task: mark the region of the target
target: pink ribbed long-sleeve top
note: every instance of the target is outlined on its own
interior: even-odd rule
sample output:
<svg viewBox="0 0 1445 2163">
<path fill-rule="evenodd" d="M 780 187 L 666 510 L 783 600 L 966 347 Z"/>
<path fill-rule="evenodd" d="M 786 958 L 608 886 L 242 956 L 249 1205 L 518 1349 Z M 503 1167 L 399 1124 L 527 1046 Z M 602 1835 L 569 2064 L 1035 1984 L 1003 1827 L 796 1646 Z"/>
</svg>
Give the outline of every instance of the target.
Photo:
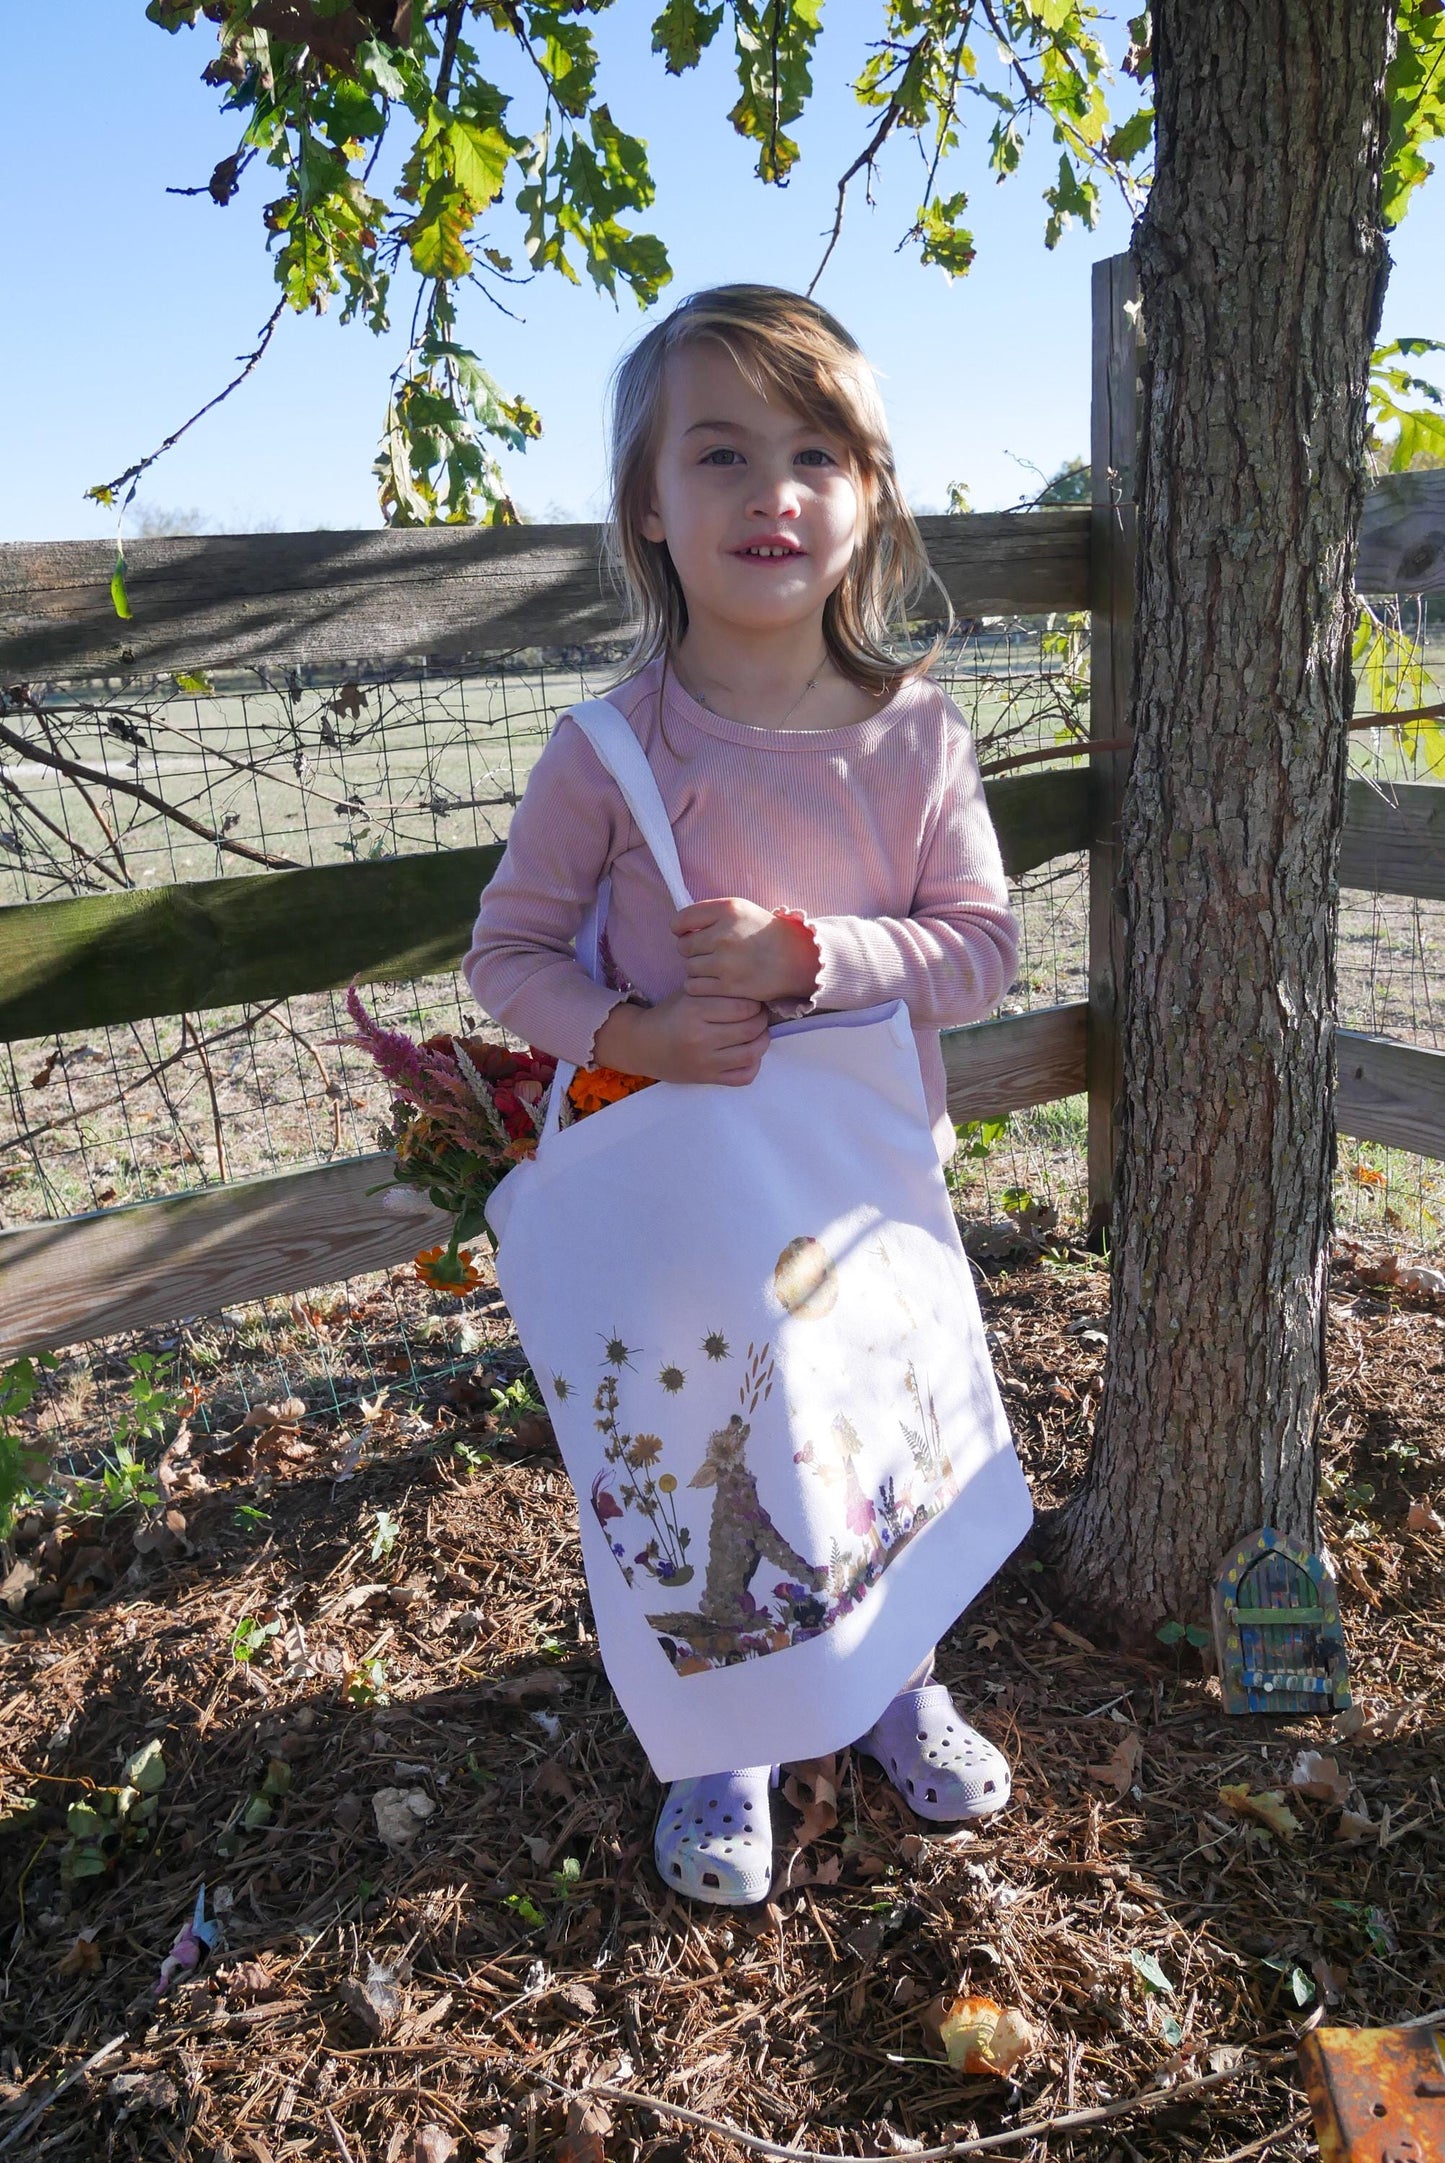
<svg viewBox="0 0 1445 2163">
<path fill-rule="evenodd" d="M 915 1030 L 929 1111 L 942 1157 L 953 1150 L 939 1030 L 981 1018 L 998 1002 L 1013 978 L 1018 944 L 999 852 L 967 727 L 949 698 L 927 679 L 912 679 L 869 720 L 819 731 L 764 729 L 717 716 L 690 697 L 658 660 L 607 696 L 627 718 L 649 759 L 673 827 L 685 882 L 695 899 L 735 897 L 805 915 L 821 961 L 811 997 L 785 1012 L 853 1009 L 902 998 Z M 503 861 L 484 893 L 463 972 L 480 1006 L 515 1036 L 582 1066 L 590 1062 L 596 1030 L 626 991 L 654 1004 L 681 988 L 685 969 L 671 931 L 673 902 L 617 788 L 579 728 L 563 719 L 544 748 L 513 817 Z M 573 942 L 604 874 L 612 879 L 607 931 L 610 983 L 593 983 L 574 958 Z"/>
</svg>

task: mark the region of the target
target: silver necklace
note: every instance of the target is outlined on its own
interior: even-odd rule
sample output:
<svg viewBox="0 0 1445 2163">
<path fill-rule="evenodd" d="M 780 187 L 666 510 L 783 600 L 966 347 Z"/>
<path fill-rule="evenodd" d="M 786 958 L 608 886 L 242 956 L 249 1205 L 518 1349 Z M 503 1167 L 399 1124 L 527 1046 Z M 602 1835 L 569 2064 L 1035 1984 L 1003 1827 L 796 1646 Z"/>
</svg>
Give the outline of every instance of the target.
<svg viewBox="0 0 1445 2163">
<path fill-rule="evenodd" d="M 829 657 L 826 653 L 816 672 L 808 681 L 780 721 L 770 725 L 775 729 L 784 728 L 806 696 L 813 690 L 828 666 Z M 722 715 L 713 707 L 700 690 L 696 695 L 698 703 L 717 718 L 731 718 Z"/>
</svg>

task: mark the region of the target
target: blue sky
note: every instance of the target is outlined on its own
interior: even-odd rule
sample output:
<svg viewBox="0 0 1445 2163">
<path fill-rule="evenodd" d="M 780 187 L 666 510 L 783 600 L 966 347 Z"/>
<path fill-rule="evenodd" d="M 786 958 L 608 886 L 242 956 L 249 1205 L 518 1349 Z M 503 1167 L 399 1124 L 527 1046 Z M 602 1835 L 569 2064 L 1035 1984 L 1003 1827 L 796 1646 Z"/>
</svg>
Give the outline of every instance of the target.
<svg viewBox="0 0 1445 2163">
<path fill-rule="evenodd" d="M 258 164 L 228 210 L 163 191 L 203 181 L 236 137 L 198 73 L 215 46 L 206 27 L 170 38 L 145 20 L 142 0 L 57 0 L 11 12 L 0 112 L 0 180 L 10 211 L 3 244 L 7 318 L 0 381 L 7 420 L 0 539 L 105 536 L 114 522 L 82 497 L 157 442 L 226 381 L 275 302 L 258 216 L 270 176 Z M 1087 448 L 1089 273 L 1092 261 L 1127 244 L 1128 215 L 1111 202 L 1097 231 L 1072 230 L 1051 255 L 1041 243 L 1048 144 L 1002 189 L 986 176 L 979 122 L 944 174 L 971 194 L 979 259 L 968 277 L 951 283 L 898 246 L 918 200 L 918 155 L 905 140 L 885 153 L 872 211 L 858 193 L 817 296 L 849 326 L 879 370 L 906 491 L 917 508 L 941 508 L 951 480 L 966 483 L 979 510 L 1012 503 L 1030 484 L 1024 460 L 1046 471 Z M 787 190 L 763 189 L 752 176 L 753 155 L 722 118 L 736 93 L 722 41 L 694 75 L 669 79 L 649 51 L 650 0 L 626 0 L 597 23 L 603 92 L 620 124 L 647 138 L 659 198 L 645 224 L 665 240 L 675 273 L 661 306 L 704 284 L 745 278 L 804 288 L 821 254 L 837 177 L 861 147 L 870 123 L 847 89 L 881 13 L 877 0 L 829 0 L 809 115 L 797 127 L 803 161 Z M 378 525 L 371 464 L 401 333 L 377 341 L 363 327 L 287 316 L 257 374 L 164 460 L 140 498 L 155 508 L 195 510 L 212 530 Z M 603 403 L 608 370 L 647 320 L 627 295 L 618 304 L 552 274 L 506 294 L 514 322 L 476 293 L 465 297 L 462 330 L 506 392 L 524 393 L 542 412 L 545 434 L 525 455 L 503 456 L 507 484 L 531 517 L 597 518 L 603 505 Z M 1434 178 L 1397 235 L 1384 334 L 1445 337 L 1445 178 Z M 533 128 L 537 105 L 498 37 L 481 27 L 474 34 L 500 82 L 517 91 L 510 124 Z M 516 214 L 503 210 L 487 235 L 521 261 Z M 399 281 L 396 314 L 404 325 L 410 303 Z"/>
</svg>

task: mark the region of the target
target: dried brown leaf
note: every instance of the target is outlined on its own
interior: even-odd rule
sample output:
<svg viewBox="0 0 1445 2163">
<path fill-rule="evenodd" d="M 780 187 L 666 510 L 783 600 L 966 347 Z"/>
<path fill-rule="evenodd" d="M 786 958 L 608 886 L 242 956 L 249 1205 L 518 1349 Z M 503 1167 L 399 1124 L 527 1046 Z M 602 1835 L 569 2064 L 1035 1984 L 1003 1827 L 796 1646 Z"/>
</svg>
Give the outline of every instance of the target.
<svg viewBox="0 0 1445 2163">
<path fill-rule="evenodd" d="M 374 2041 L 382 2041 L 395 2025 L 402 2009 L 397 1970 L 369 1955 L 366 1976 L 349 1979 L 342 1987 L 342 1996 Z"/>
<path fill-rule="evenodd" d="M 282 1987 L 258 1959 L 241 1960 L 217 1971 L 216 1981 L 227 1997 L 236 1999 L 243 2003 L 254 2002 L 282 1994 Z"/>
<path fill-rule="evenodd" d="M 97 1942 L 97 1926 L 79 1932 L 68 1950 L 56 1964 L 56 1974 L 68 1977 L 98 1973 L 103 1968 L 103 1957 Z"/>
<path fill-rule="evenodd" d="M 784 1797 L 801 1815 L 794 1839 L 798 1848 L 805 1848 L 834 1829 L 838 1819 L 837 1807 L 838 1779 L 836 1756 L 802 1761 L 793 1766 L 783 1788 Z"/>
<path fill-rule="evenodd" d="M 1343 1807 L 1349 1796 L 1353 1782 L 1340 1772 L 1337 1760 L 1315 1751 L 1302 1751 L 1297 1757 L 1290 1774 L 1289 1787 L 1314 1800 Z"/>
<path fill-rule="evenodd" d="M 1406 1519 L 1407 1529 L 1412 1532 L 1445 1533 L 1445 1522 L 1429 1502 L 1418 1499 L 1411 1503 Z"/>
<path fill-rule="evenodd" d="M 451 2133 L 436 2123 L 429 2123 L 416 2130 L 412 2163 L 450 2163 L 458 2148 L 458 2142 Z"/>
<path fill-rule="evenodd" d="M 1134 1730 L 1122 1736 L 1107 1763 L 1087 1766 L 1085 1770 L 1088 1778 L 1109 1786 L 1121 1797 L 1134 1785 L 1140 1769 L 1144 1753 L 1143 1737 Z"/>
<path fill-rule="evenodd" d="M 605 2104 L 595 2097 L 577 2097 L 569 2101 L 563 2133 L 555 2153 L 555 2163 L 605 2163 L 604 2137 L 612 2130 L 613 2119 Z"/>
</svg>

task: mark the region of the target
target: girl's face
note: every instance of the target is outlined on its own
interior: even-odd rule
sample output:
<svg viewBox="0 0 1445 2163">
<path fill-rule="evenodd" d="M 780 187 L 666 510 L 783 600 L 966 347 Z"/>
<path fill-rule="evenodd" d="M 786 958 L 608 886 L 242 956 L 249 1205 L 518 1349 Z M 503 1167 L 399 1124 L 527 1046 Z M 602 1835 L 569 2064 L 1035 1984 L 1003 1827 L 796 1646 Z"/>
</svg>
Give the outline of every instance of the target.
<svg viewBox="0 0 1445 2163">
<path fill-rule="evenodd" d="M 694 622 L 704 613 L 726 624 L 754 630 L 785 630 L 817 618 L 847 570 L 863 522 L 863 498 L 841 439 L 755 391 L 725 349 L 703 340 L 673 355 L 666 366 L 663 422 L 650 506 L 641 524 L 646 539 L 667 544 Z"/>
</svg>

